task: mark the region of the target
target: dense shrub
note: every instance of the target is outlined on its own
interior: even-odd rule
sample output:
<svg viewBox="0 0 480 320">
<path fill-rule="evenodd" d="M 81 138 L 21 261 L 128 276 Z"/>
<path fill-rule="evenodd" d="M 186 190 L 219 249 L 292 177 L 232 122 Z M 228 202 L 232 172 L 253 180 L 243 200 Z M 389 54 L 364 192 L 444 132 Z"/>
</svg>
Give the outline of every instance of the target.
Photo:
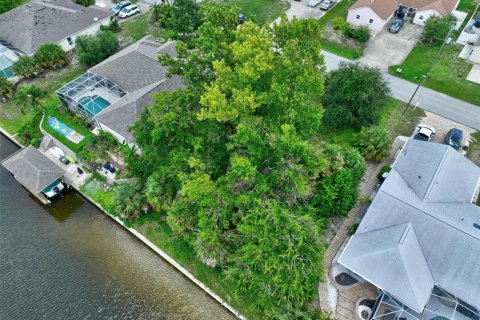
<svg viewBox="0 0 480 320">
<path fill-rule="evenodd" d="M 5 101 L 11 98 L 14 90 L 14 85 L 10 81 L 3 77 L 0 77 L 0 99 L 1 97 L 3 101 Z"/>
<path fill-rule="evenodd" d="M 34 58 L 24 55 L 20 56 L 18 60 L 13 64 L 12 69 L 15 74 L 19 76 L 27 78 L 31 78 L 34 77 L 39 70 L 34 59 Z"/>
<path fill-rule="evenodd" d="M 332 19 L 332 25 L 333 29 L 338 30 L 343 30 L 345 26 L 346 25 L 348 24 L 343 17 L 339 16 L 338 16 Z"/>
<path fill-rule="evenodd" d="M 76 48 L 76 55 L 79 61 L 83 64 L 90 66 L 94 65 L 102 61 L 114 53 L 119 47 L 118 40 L 112 32 L 108 31 L 103 31 L 95 36 L 91 36 L 87 35 L 77 37 L 75 42 Z"/>
<path fill-rule="evenodd" d="M 114 33 L 121 31 L 121 28 L 117 18 L 111 15 L 109 24 L 107 26 L 103 25 L 100 26 L 100 30 L 105 31 L 110 31 Z"/>
<path fill-rule="evenodd" d="M 352 38 L 353 38 L 363 43 L 367 42 L 370 38 L 371 37 L 370 30 L 367 26 L 361 26 L 357 28 L 356 28 L 351 32 L 352 34 Z"/>
<path fill-rule="evenodd" d="M 43 69 L 57 68 L 65 66 L 68 62 L 67 56 L 65 52 L 60 46 L 54 43 L 46 43 L 41 45 L 37 51 L 34 56 L 35 62 L 37 66 Z"/>
<path fill-rule="evenodd" d="M 330 217 L 336 215 L 346 215 L 355 204 L 358 197 L 358 191 L 357 186 L 363 174 L 366 170 L 365 162 L 359 152 L 353 148 L 341 148 L 337 146 L 327 144 L 323 146 L 323 151 L 330 163 L 337 163 L 331 167 L 330 174 L 321 178 L 316 187 L 316 192 L 312 202 L 318 213 L 322 217 Z"/>
<path fill-rule="evenodd" d="M 425 23 L 424 29 L 422 37 L 422 41 L 426 43 L 434 44 L 443 42 L 447 36 L 455 20 L 454 16 L 441 16 L 431 15 Z"/>
<path fill-rule="evenodd" d="M 86 7 L 90 6 L 95 4 L 95 0 L 75 0 L 75 4 L 76 3 L 80 5 L 82 5 Z"/>
<path fill-rule="evenodd" d="M 380 161 L 387 157 L 390 151 L 392 141 L 391 137 L 389 133 L 386 129 L 382 127 L 375 126 L 368 128 L 364 128 L 357 134 L 355 136 L 353 145 L 365 158 L 376 161 Z"/>
<path fill-rule="evenodd" d="M 390 91 L 387 83 L 378 69 L 363 65 L 351 63 L 341 63 L 339 68 L 333 71 L 328 75 L 323 100 L 323 104 L 325 108 L 323 123 L 331 127 L 352 127 L 358 129 L 364 126 L 368 126 L 376 124 L 385 106 L 388 102 L 388 95 Z"/>
</svg>

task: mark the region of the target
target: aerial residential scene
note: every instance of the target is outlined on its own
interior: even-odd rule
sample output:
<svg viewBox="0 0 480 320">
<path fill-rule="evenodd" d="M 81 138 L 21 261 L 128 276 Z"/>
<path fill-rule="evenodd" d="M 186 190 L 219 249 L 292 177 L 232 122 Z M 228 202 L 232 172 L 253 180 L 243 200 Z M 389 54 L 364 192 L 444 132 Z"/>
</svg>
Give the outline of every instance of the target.
<svg viewBox="0 0 480 320">
<path fill-rule="evenodd" d="M 0 0 L 0 319 L 300 319 L 339 320 L 480 320 L 480 0 Z"/>
</svg>

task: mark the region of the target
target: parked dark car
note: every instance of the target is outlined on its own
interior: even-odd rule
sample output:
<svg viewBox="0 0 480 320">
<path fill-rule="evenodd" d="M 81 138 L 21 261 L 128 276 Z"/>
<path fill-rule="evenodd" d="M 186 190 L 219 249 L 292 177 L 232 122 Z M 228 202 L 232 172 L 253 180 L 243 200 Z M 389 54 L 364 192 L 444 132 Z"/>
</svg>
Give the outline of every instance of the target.
<svg viewBox="0 0 480 320">
<path fill-rule="evenodd" d="M 63 163 L 67 165 L 71 162 L 64 156 L 60 156 L 62 157 L 59 157 L 59 160 Z"/>
<path fill-rule="evenodd" d="M 459 150 L 460 149 L 463 137 L 463 131 L 459 129 L 455 128 L 452 128 L 446 135 L 443 143 L 452 147 L 457 150 Z"/>
<path fill-rule="evenodd" d="M 398 33 L 403 26 L 404 24 L 404 20 L 402 19 L 396 18 L 392 23 L 389 29 L 389 32 L 394 33 Z"/>
<path fill-rule="evenodd" d="M 113 15 L 118 15 L 119 12 L 124 8 L 132 4 L 131 3 L 130 1 L 123 1 L 116 4 L 116 5 L 111 8 L 111 10 L 113 13 Z"/>
<path fill-rule="evenodd" d="M 103 166 L 103 168 L 107 170 L 111 173 L 113 174 L 114 172 L 115 174 L 116 168 L 108 162 L 106 162 Z"/>
</svg>

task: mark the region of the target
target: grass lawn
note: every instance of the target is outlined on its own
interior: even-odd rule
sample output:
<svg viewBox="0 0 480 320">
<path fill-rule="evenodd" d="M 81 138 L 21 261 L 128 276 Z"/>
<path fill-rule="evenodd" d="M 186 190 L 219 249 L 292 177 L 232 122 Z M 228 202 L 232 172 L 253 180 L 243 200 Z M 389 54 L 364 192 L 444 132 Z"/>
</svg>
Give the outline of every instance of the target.
<svg viewBox="0 0 480 320">
<path fill-rule="evenodd" d="M 64 68 L 47 72 L 39 77 L 22 83 L 38 86 L 49 93 L 47 98 L 42 102 L 45 107 L 54 95 L 54 91 L 66 83 L 74 79 L 85 72 L 87 68 L 69 65 Z M 28 122 L 33 118 L 35 114 L 32 110 L 28 110 L 23 114 L 13 99 L 12 99 L 6 103 L 0 105 L 0 126 L 12 135 L 16 133 Z"/>
<path fill-rule="evenodd" d="M 391 98 L 385 107 L 384 111 L 380 118 L 379 125 L 384 126 L 390 133 L 393 138 L 400 135 L 405 136 L 410 136 L 419 122 L 419 118 L 425 116 L 423 110 L 418 108 L 413 111 L 411 107 L 404 116 L 401 115 L 406 105 L 407 104 Z M 358 131 L 352 128 L 342 128 L 344 129 L 322 127 L 318 135 L 318 140 L 333 143 L 351 145 L 354 136 Z"/>
<path fill-rule="evenodd" d="M 78 119 L 76 115 L 71 115 L 64 111 L 61 112 L 58 108 L 60 101 L 56 96 L 52 96 L 47 100 L 46 105 L 47 109 L 44 120 L 42 124 L 42 128 L 47 132 L 58 140 L 70 149 L 76 153 L 85 145 L 90 143 L 92 138 L 92 134 L 88 128 L 84 125 L 77 122 Z M 76 131 L 85 137 L 80 143 L 76 144 L 67 139 L 64 135 L 60 134 L 49 125 L 48 120 L 49 117 L 54 117 Z"/>
<path fill-rule="evenodd" d="M 451 44 L 444 47 L 440 57 L 434 66 L 428 78 L 425 80 L 424 85 L 432 89 L 479 106 L 480 106 L 480 85 L 465 79 L 473 66 L 457 56 L 462 48 L 462 46 Z M 389 67 L 390 73 L 410 81 L 418 83 L 422 75 L 426 73 L 432 60 L 437 54 L 439 47 L 418 43 L 404 62 L 400 65 Z M 401 68 L 402 72 L 396 72 L 397 68 Z"/>
<path fill-rule="evenodd" d="M 142 14 L 135 16 L 125 21 L 120 23 L 121 28 L 120 32 L 116 33 L 120 41 L 122 47 L 126 46 L 134 42 L 139 40 L 147 35 L 151 35 L 156 38 L 162 38 L 166 39 L 170 38 L 175 35 L 172 31 L 164 29 L 157 25 L 150 23 L 150 19 L 151 13 L 147 12 Z"/>
<path fill-rule="evenodd" d="M 424 83 L 424 86 L 476 105 L 480 107 L 480 84 L 465 80 L 473 65 L 458 57 L 458 56 L 463 47 L 452 42 L 444 47 L 430 74 Z M 389 73 L 400 77 L 410 81 L 418 83 L 423 75 L 427 72 L 432 61 L 436 56 L 440 46 L 434 46 L 418 43 L 410 53 L 406 60 L 401 65 L 391 66 L 389 69 Z M 454 38 L 460 34 L 460 32 L 469 20 L 480 0 L 461 0 L 456 10 L 468 12 L 468 15 L 459 31 L 453 33 Z M 396 72 L 397 68 L 403 69 L 401 72 Z"/>
<path fill-rule="evenodd" d="M 352 60 L 357 58 L 363 56 L 363 52 L 364 46 L 359 49 L 347 44 L 336 41 L 330 40 L 323 36 L 321 40 L 320 40 L 323 50 L 330 52 L 348 59 Z M 356 1 L 352 0 L 342 0 L 330 10 L 323 16 L 317 21 L 323 29 L 326 29 L 327 25 L 336 17 L 340 16 L 346 19 L 348 10 L 348 8 Z"/>
<path fill-rule="evenodd" d="M 461 0 L 459 4 L 456 9 L 456 10 L 463 11 L 473 11 L 478 3 L 478 0 Z"/>
<path fill-rule="evenodd" d="M 272 22 L 279 17 L 281 13 L 289 9 L 289 3 L 283 4 L 278 0 L 225 0 L 235 4 L 241 8 L 242 13 L 246 15 L 247 19 L 252 20 L 261 24 L 268 22 Z"/>
<path fill-rule="evenodd" d="M 363 52 L 364 48 L 363 47 L 360 51 L 347 45 L 340 43 L 328 40 L 329 39 L 322 39 L 320 40 L 321 44 L 321 48 L 324 50 L 343 57 L 348 59 L 353 60 L 359 57 L 363 56 Z"/>
<path fill-rule="evenodd" d="M 81 188 L 81 191 L 91 198 L 96 202 L 102 206 L 105 210 L 113 215 L 115 214 L 114 192 L 112 188 L 106 191 L 104 190 L 103 185 L 103 180 L 99 179 L 94 176 L 87 181 Z"/>
</svg>

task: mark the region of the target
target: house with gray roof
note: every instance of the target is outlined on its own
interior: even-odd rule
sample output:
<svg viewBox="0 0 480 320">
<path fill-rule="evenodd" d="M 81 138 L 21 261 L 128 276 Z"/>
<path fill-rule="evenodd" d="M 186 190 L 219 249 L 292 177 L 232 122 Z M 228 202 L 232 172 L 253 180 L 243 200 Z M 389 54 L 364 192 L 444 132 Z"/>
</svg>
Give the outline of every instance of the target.
<svg viewBox="0 0 480 320">
<path fill-rule="evenodd" d="M 449 146 L 410 139 L 404 146 L 355 233 L 351 238 L 338 259 L 338 263 L 377 287 L 381 293 L 373 311 L 370 319 L 462 319 L 480 319 L 480 207 L 474 204 L 479 193 L 480 168 Z"/>
<path fill-rule="evenodd" d="M 63 180 L 65 172 L 60 166 L 55 163 L 33 146 L 28 146 L 18 151 L 9 157 L 0 162 L 8 171 L 14 175 L 15 179 L 40 200 L 45 203 L 50 203 L 49 198 L 59 193 L 64 187 L 61 181 Z"/>
<path fill-rule="evenodd" d="M 75 4 L 72 0 L 32 0 L 28 2 L 0 15 L 0 40 L 7 43 L 28 55 L 33 55 L 41 45 L 47 42 L 57 43 L 66 51 L 73 49 L 76 36 L 89 34 L 91 35 L 97 32 L 102 24 L 108 24 L 111 12 L 103 8 L 94 5 L 87 7 Z"/>
<path fill-rule="evenodd" d="M 158 56 L 164 54 L 176 57 L 175 42 L 171 41 L 164 43 L 160 42 L 151 36 L 147 36 L 122 50 L 87 71 L 87 73 L 67 84 L 56 92 L 65 107 L 78 114 L 87 117 L 97 128 L 113 134 L 120 142 L 134 147 L 133 136 L 129 129 L 135 122 L 143 111 L 153 103 L 153 93 L 173 90 L 183 87 L 181 78 L 177 76 L 167 77 L 168 68 L 159 63 Z"/>
</svg>

